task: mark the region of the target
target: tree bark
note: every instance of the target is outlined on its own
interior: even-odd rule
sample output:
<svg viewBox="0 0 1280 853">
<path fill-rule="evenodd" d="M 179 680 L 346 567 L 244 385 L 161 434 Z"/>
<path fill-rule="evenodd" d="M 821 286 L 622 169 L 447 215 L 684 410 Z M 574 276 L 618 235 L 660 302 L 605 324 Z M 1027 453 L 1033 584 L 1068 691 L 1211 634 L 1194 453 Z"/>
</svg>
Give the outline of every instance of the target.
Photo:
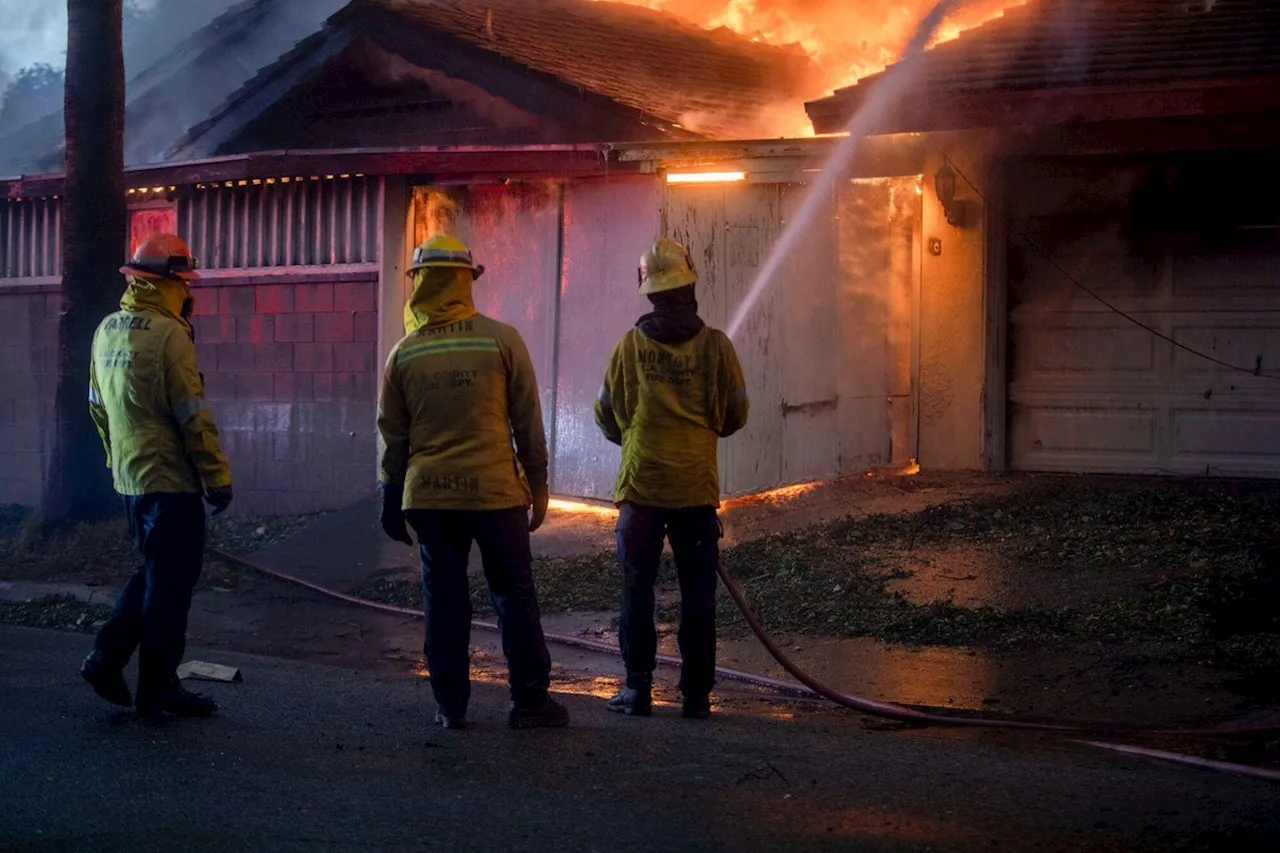
<svg viewBox="0 0 1280 853">
<path fill-rule="evenodd" d="M 103 448 L 87 409 L 87 394 L 92 337 L 99 321 L 116 307 L 124 283 L 118 270 L 127 245 L 127 211 L 124 174 L 125 79 L 122 40 L 122 0 L 68 0 L 68 36 L 65 99 L 66 193 L 63 202 L 63 270 L 54 425 L 51 431 L 44 496 L 44 521 L 53 524 L 104 518 L 117 509 Z"/>
</svg>

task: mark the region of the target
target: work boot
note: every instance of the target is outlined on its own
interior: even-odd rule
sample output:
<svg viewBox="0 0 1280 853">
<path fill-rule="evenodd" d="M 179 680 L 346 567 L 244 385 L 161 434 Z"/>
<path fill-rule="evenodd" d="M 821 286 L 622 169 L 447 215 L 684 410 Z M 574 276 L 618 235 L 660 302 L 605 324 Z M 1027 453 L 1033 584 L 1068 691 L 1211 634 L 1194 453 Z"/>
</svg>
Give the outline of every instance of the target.
<svg viewBox="0 0 1280 853">
<path fill-rule="evenodd" d="M 610 711 L 630 716 L 650 717 L 652 713 L 652 707 L 651 694 L 649 690 L 640 690 L 629 687 L 623 687 L 620 692 L 607 701 L 607 706 Z"/>
<path fill-rule="evenodd" d="M 181 718 L 201 718 L 216 715 L 218 708 L 216 702 L 211 698 L 187 690 L 176 680 L 170 687 L 156 691 L 139 691 L 136 703 L 138 715 L 144 717 L 156 717 L 166 714 Z"/>
<path fill-rule="evenodd" d="M 682 717 L 689 719 L 707 720 L 711 715 L 711 703 L 708 695 L 684 697 L 682 703 Z"/>
<path fill-rule="evenodd" d="M 459 730 L 466 729 L 468 725 L 465 715 L 459 715 L 453 716 L 445 714 L 443 711 L 438 711 L 435 717 L 435 723 L 447 730 Z"/>
<path fill-rule="evenodd" d="M 82 664 L 80 671 L 83 679 L 90 684 L 97 695 L 110 703 L 124 707 L 133 706 L 133 698 L 126 681 L 121 671 L 107 664 L 100 653 L 96 650 L 91 651 Z"/>
<path fill-rule="evenodd" d="M 549 697 L 534 705 L 517 705 L 513 702 L 510 708 L 508 722 L 509 726 L 514 729 L 556 728 L 568 726 L 570 719 L 569 711 L 562 705 Z"/>
</svg>

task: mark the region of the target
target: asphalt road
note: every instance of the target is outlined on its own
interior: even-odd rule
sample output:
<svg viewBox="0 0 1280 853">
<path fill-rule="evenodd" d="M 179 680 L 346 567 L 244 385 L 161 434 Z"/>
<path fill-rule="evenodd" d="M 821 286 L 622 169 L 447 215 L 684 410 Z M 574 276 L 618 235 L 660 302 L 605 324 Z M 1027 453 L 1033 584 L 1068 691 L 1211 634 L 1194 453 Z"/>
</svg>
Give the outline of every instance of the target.
<svg viewBox="0 0 1280 853">
<path fill-rule="evenodd" d="M 855 717 L 727 712 L 708 724 L 680 720 L 670 708 L 648 721 L 605 714 L 595 696 L 567 696 L 576 727 L 560 731 L 512 732 L 503 725 L 505 702 L 501 687 L 477 684 L 472 716 L 480 725 L 464 732 L 445 732 L 429 726 L 429 691 L 421 678 L 217 652 L 216 659 L 243 667 L 245 684 L 203 687 L 223 704 L 223 716 L 207 721 L 144 723 L 99 701 L 75 675 L 87 637 L 0 627 L 0 850 L 225 850 L 670 851 L 693 850 L 1280 850 L 1280 786 L 1098 753 L 1053 740 L 866 730 Z"/>
</svg>

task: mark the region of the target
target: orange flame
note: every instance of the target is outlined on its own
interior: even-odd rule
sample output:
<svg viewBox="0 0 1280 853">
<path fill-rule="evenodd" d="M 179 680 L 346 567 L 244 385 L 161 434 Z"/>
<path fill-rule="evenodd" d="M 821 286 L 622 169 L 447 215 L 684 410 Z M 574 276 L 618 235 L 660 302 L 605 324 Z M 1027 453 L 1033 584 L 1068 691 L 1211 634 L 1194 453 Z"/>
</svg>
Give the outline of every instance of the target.
<svg viewBox="0 0 1280 853">
<path fill-rule="evenodd" d="M 616 518 L 619 514 L 616 507 L 609 505 L 590 503 L 558 498 L 549 500 L 549 508 L 561 513 L 573 515 L 592 515 L 604 518 Z"/>
<path fill-rule="evenodd" d="M 753 40 L 775 45 L 800 44 L 824 71 L 828 88 L 837 89 L 878 71 L 897 60 L 921 19 L 937 0 L 753 0 L 617 0 L 629 4 L 669 12 L 708 29 L 724 27 Z M 956 38 L 964 31 L 1000 16 L 1006 8 L 1025 4 L 1026 0 L 970 0 L 948 17 L 934 38 L 935 44 Z"/>
</svg>

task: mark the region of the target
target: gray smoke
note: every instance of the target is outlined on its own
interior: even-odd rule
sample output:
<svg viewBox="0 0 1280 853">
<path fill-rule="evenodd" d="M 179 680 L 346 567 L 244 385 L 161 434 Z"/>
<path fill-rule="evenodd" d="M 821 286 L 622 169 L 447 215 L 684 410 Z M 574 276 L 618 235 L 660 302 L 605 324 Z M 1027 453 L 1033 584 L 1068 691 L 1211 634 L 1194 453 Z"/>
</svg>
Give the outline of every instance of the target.
<svg viewBox="0 0 1280 853">
<path fill-rule="evenodd" d="M 60 67 L 65 64 L 66 30 L 66 4 L 57 0 L 0 0 L 0 18 L 5 24 L 0 30 L 0 72 L 11 79 L 22 69 L 41 62 Z"/>
<path fill-rule="evenodd" d="M 5 22 L 0 31 L 0 100 L 22 70 L 46 64 L 59 71 L 66 65 L 67 13 L 65 0 L 0 0 L 0 20 Z M 127 76 L 131 78 L 160 59 L 180 42 L 207 24 L 238 0 L 124 0 L 124 41 Z M 0 128 L 1 134 L 14 128 Z"/>
</svg>

